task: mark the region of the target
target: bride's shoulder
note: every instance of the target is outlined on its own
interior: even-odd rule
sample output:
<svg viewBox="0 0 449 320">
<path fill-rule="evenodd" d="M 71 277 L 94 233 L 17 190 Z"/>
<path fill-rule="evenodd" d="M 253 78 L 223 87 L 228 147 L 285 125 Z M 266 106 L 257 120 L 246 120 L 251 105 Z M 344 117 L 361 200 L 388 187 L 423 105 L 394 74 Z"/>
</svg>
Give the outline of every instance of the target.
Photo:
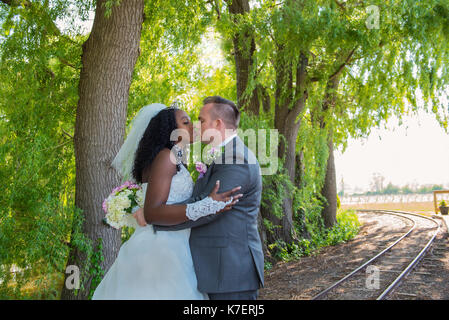
<svg viewBox="0 0 449 320">
<path fill-rule="evenodd" d="M 153 161 L 151 165 L 151 172 L 156 172 L 154 173 L 161 172 L 161 171 L 165 173 L 174 175 L 176 172 L 176 165 L 174 160 L 173 162 L 173 153 L 168 148 L 164 148 L 157 154 Z"/>
<path fill-rule="evenodd" d="M 172 153 L 170 149 L 165 147 L 166 148 L 164 148 L 157 154 L 155 159 L 160 158 L 167 159 L 169 158 L 171 153 Z"/>
</svg>

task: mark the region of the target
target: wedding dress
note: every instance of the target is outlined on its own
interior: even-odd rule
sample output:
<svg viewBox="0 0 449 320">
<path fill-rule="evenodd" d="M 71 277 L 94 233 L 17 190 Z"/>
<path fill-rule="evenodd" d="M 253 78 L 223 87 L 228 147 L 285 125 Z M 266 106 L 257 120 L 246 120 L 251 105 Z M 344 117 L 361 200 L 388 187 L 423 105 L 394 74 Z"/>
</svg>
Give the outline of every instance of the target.
<svg viewBox="0 0 449 320">
<path fill-rule="evenodd" d="M 183 299 L 187 300 L 208 299 L 207 295 L 197 291 L 197 281 L 192 260 L 189 243 L 190 229 L 175 231 L 159 231 L 155 234 L 151 224 L 144 227 L 138 226 L 133 234 L 121 247 L 115 261 L 107 272 L 95 291 L 92 299 L 96 300 L 103 299 L 145 299 L 176 300 Z M 178 203 L 190 197 L 193 190 L 193 181 L 187 169 L 181 164 L 180 170 L 173 176 L 167 204 Z M 143 183 L 142 187 L 146 195 L 147 183 Z"/>
</svg>

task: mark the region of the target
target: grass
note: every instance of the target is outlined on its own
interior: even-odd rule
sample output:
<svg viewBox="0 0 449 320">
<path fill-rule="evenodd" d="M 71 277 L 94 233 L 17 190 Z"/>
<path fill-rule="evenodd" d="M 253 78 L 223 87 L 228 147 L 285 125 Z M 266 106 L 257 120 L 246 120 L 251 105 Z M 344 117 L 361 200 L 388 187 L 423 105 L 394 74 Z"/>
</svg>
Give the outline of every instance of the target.
<svg viewBox="0 0 449 320">
<path fill-rule="evenodd" d="M 2 297 L 5 299 L 36 300 L 60 300 L 60 295 L 64 281 L 65 275 L 61 273 L 55 273 L 43 275 L 35 273 L 25 278 L 23 283 L 17 287 L 18 283 L 13 279 L 8 282 L 7 287 L 8 292 L 2 292 L 2 295 L 7 295 L 7 297 Z"/>
<path fill-rule="evenodd" d="M 410 202 L 408 203 L 370 203 L 354 205 L 355 204 L 347 205 L 341 205 L 341 209 L 377 209 L 407 211 L 428 215 L 435 214 L 433 202 Z"/>
</svg>

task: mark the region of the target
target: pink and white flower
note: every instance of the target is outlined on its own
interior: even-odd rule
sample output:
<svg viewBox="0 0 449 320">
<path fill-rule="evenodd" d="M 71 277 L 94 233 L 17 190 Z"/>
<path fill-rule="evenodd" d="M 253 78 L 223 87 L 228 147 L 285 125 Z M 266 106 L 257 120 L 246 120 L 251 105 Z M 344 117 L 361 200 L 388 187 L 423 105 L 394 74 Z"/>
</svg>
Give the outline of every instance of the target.
<svg viewBox="0 0 449 320">
<path fill-rule="evenodd" d="M 140 185 L 133 183 L 130 181 L 126 181 L 125 183 L 113 189 L 109 196 L 103 201 L 102 206 L 103 211 L 106 213 L 105 222 L 114 228 L 118 229 L 124 226 L 136 227 L 137 225 L 133 216 L 132 215 L 133 210 L 139 207 L 143 207 L 144 198 L 143 191 Z"/>
<path fill-rule="evenodd" d="M 207 167 L 206 164 L 205 164 L 201 162 L 196 162 L 195 167 L 198 172 L 199 172 L 199 177 L 197 178 L 202 178 L 207 171 Z"/>
</svg>

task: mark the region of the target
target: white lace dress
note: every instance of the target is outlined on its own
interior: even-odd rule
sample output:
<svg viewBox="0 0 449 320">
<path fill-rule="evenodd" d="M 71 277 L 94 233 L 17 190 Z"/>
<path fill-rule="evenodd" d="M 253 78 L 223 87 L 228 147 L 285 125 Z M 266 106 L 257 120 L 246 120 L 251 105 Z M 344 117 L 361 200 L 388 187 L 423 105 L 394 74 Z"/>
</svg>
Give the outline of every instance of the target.
<svg viewBox="0 0 449 320">
<path fill-rule="evenodd" d="M 95 291 L 92 299 L 145 299 L 176 300 L 183 299 L 187 300 L 208 299 L 207 295 L 197 291 L 197 281 L 192 260 L 189 243 L 190 229 L 175 231 L 158 231 L 154 233 L 152 225 L 148 225 L 144 227 L 138 227 L 129 239 L 121 246 L 118 256 Z M 180 169 L 172 180 L 167 204 L 180 202 L 190 197 L 193 190 L 193 181 L 187 169 L 182 164 Z M 142 187 L 146 193 L 147 184 L 143 183 Z"/>
</svg>

